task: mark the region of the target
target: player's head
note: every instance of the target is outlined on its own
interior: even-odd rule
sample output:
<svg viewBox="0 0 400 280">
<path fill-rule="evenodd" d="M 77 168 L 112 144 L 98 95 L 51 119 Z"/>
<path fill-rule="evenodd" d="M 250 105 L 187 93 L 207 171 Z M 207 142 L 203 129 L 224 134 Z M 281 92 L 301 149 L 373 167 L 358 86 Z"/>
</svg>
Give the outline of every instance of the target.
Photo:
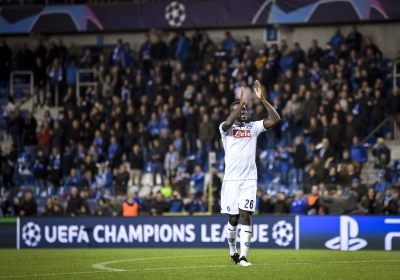
<svg viewBox="0 0 400 280">
<path fill-rule="evenodd" d="M 237 119 L 237 121 L 241 122 L 245 122 L 247 119 L 247 109 L 245 105 L 242 108 L 240 113 Z M 230 106 L 230 112 L 232 113 L 237 107 L 241 103 L 238 101 L 234 101 Z"/>
</svg>

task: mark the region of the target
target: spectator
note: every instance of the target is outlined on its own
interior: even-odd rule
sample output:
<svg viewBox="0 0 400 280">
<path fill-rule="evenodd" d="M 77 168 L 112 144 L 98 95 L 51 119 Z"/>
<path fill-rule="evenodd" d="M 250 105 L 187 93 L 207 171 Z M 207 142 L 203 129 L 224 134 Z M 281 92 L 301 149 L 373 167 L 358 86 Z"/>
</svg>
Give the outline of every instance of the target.
<svg viewBox="0 0 400 280">
<path fill-rule="evenodd" d="M 185 206 L 185 210 L 191 215 L 196 212 L 199 212 L 200 210 L 200 202 L 198 198 L 196 198 L 196 194 L 194 193 L 189 193 L 188 201 L 187 202 Z"/>
<path fill-rule="evenodd" d="M 37 123 L 35 118 L 31 112 L 28 112 L 25 119 L 24 130 L 23 132 L 22 143 L 25 147 L 28 153 L 32 154 L 32 152 L 34 148 L 37 144 L 36 131 L 37 127 Z"/>
<path fill-rule="evenodd" d="M 13 215 L 14 217 L 18 217 L 21 216 L 21 201 L 19 197 L 17 196 L 16 195 L 13 199 Z"/>
<path fill-rule="evenodd" d="M 41 57 L 37 57 L 35 61 L 35 63 L 32 70 L 33 71 L 34 81 L 34 93 L 36 97 L 36 104 L 41 106 L 42 109 L 45 103 L 46 105 L 46 96 L 47 98 L 46 89 L 47 77 L 46 68 L 45 64 Z"/>
<path fill-rule="evenodd" d="M 337 26 L 335 30 L 335 34 L 332 37 L 330 41 L 330 44 L 335 51 L 339 51 L 341 43 L 345 43 L 345 37 L 341 34 L 341 30 L 339 26 Z"/>
<path fill-rule="evenodd" d="M 129 173 L 128 173 L 126 169 L 125 164 L 121 164 L 118 170 L 115 169 L 114 172 L 115 189 L 115 193 L 118 195 L 124 195 L 127 193 L 128 187 L 128 183 L 130 179 Z"/>
<path fill-rule="evenodd" d="M 359 140 L 357 136 L 354 136 L 353 139 L 353 143 L 351 147 L 350 152 L 351 158 L 361 165 L 361 166 L 366 163 L 368 159 L 368 155 L 366 149 L 363 144 L 359 142 Z"/>
<path fill-rule="evenodd" d="M 145 34 L 145 41 L 141 46 L 139 53 L 139 56 L 141 63 L 144 76 L 146 77 L 150 75 L 150 71 L 152 67 L 152 52 L 151 54 L 152 45 L 150 41 L 150 36 L 149 34 Z"/>
<path fill-rule="evenodd" d="M 390 116 L 391 136 L 391 140 L 393 140 L 395 136 L 395 125 L 397 125 L 397 129 L 399 129 L 400 117 L 400 89 L 396 87 L 396 88 L 393 89 L 391 96 L 388 97 L 386 101 L 388 112 Z"/>
<path fill-rule="evenodd" d="M 76 61 L 73 59 L 72 59 L 69 65 L 66 70 L 66 82 L 67 86 L 71 86 L 75 87 L 76 85 L 76 74 L 79 69 L 80 68 L 76 65 Z"/>
<path fill-rule="evenodd" d="M 199 125 L 198 137 L 202 144 L 202 162 L 204 165 L 207 161 L 209 152 L 213 151 L 213 141 L 215 140 L 216 134 L 215 125 L 210 121 L 209 117 L 206 113 L 203 117 L 203 120 Z"/>
<path fill-rule="evenodd" d="M 64 78 L 64 74 L 58 58 L 54 58 L 52 65 L 50 68 L 49 74 L 50 82 L 50 90 L 51 94 L 50 99 L 50 105 L 53 106 L 59 106 L 60 103 L 61 105 L 62 95 L 63 91 L 62 84 Z"/>
<path fill-rule="evenodd" d="M 136 53 L 135 52 L 131 50 L 129 43 L 125 43 L 124 46 L 122 61 L 122 67 L 127 69 L 131 69 L 131 67 L 137 66 L 136 55 Z"/>
<path fill-rule="evenodd" d="M 38 150 L 37 155 L 34 161 L 33 168 L 33 176 L 35 181 L 35 185 L 39 187 L 42 192 L 47 186 L 47 168 L 48 160 L 44 154 L 42 150 Z"/>
<path fill-rule="evenodd" d="M 31 70 L 33 63 L 33 55 L 26 42 L 22 44 L 24 45 L 23 46 L 22 49 L 18 52 L 17 57 L 17 68 L 20 70 Z"/>
<path fill-rule="evenodd" d="M 65 186 L 69 191 L 69 188 L 76 187 L 79 189 L 79 188 L 81 184 L 81 177 L 78 173 L 78 171 L 74 168 L 73 167 L 70 171 L 70 175 L 65 179 Z"/>
<path fill-rule="evenodd" d="M 272 213 L 273 207 L 273 206 L 270 199 L 270 195 L 266 193 L 264 193 L 261 198 L 260 202 L 259 211 L 260 214 Z"/>
<path fill-rule="evenodd" d="M 325 161 L 330 158 L 335 157 L 335 153 L 333 149 L 333 148 L 330 147 L 330 143 L 328 139 L 327 138 L 323 138 L 325 139 L 322 139 L 322 147 L 316 151 L 320 158 L 324 160 Z"/>
<path fill-rule="evenodd" d="M 19 212 L 20 216 L 32 217 L 37 215 L 37 205 L 36 201 L 31 192 L 26 192 L 24 197 L 25 197 L 21 205 L 20 210 Z"/>
<path fill-rule="evenodd" d="M 106 199 L 102 197 L 101 196 L 98 200 L 97 206 L 96 207 L 93 213 L 94 216 L 101 216 L 106 217 L 111 216 L 110 209 L 109 205 L 108 204 Z"/>
<path fill-rule="evenodd" d="M 46 201 L 46 205 L 45 208 L 43 208 L 41 212 L 41 216 L 46 217 L 50 217 L 54 216 L 54 210 L 53 199 L 49 197 Z"/>
<path fill-rule="evenodd" d="M 348 164 L 347 166 L 347 170 L 343 172 L 340 179 L 343 184 L 345 185 L 349 185 L 355 180 L 360 181 L 360 174 L 359 172 L 355 170 L 355 168 L 353 164 Z"/>
<path fill-rule="evenodd" d="M 168 211 L 168 204 L 165 200 L 163 196 L 159 191 L 156 195 L 156 196 L 152 203 L 151 208 L 151 214 L 154 216 L 158 216 L 163 214 L 163 213 Z"/>
<path fill-rule="evenodd" d="M 323 51 L 322 50 L 318 45 L 318 41 L 314 39 L 313 41 L 312 39 L 312 44 L 309 50 L 308 51 L 307 58 L 308 56 L 308 61 L 312 64 L 314 61 L 319 62 L 320 62 L 323 55 Z"/>
<path fill-rule="evenodd" d="M 192 181 L 195 192 L 196 197 L 198 198 L 203 194 L 204 188 L 204 182 L 205 176 L 200 166 L 198 165 L 195 166 L 194 174 L 190 177 L 190 181 Z"/>
<path fill-rule="evenodd" d="M 137 202 L 135 202 L 133 193 L 129 193 L 125 202 L 123 202 L 122 207 L 122 216 L 127 217 L 137 217 L 139 214 L 139 206 Z"/>
<path fill-rule="evenodd" d="M 373 53 L 373 54 L 379 62 L 382 58 L 382 53 L 380 49 L 374 44 L 371 38 L 372 37 L 367 37 L 365 43 L 364 49 L 363 52 L 364 56 L 366 56 L 368 48 L 369 49 L 371 49 Z"/>
<path fill-rule="evenodd" d="M 228 31 L 225 32 L 225 37 L 223 41 L 222 42 L 223 46 L 225 51 L 229 53 L 231 52 L 233 47 L 236 46 L 236 42 L 234 38 L 232 37 L 230 32 Z"/>
<path fill-rule="evenodd" d="M 391 157 L 391 152 L 389 148 L 385 145 L 384 140 L 383 138 L 377 138 L 377 143 L 373 146 L 372 153 L 375 158 L 375 168 L 381 168 L 382 166 L 386 166 L 390 163 Z"/>
<path fill-rule="evenodd" d="M 382 194 L 386 193 L 386 190 L 389 188 L 391 188 L 391 186 L 390 182 L 387 181 L 386 176 L 379 174 L 378 176 L 378 180 L 375 185 L 374 188 L 377 194 L 379 191 Z"/>
<path fill-rule="evenodd" d="M 12 141 L 15 146 L 18 153 L 23 151 L 22 150 L 22 141 L 23 131 L 25 124 L 25 122 L 21 115 L 21 111 L 17 108 L 14 113 L 13 115 L 12 113 L 10 120 L 9 119 L 8 129 L 12 139 Z"/>
<path fill-rule="evenodd" d="M 169 212 L 172 213 L 179 213 L 183 212 L 185 206 L 181 197 L 181 196 L 178 191 L 174 191 L 172 195 L 172 198 L 169 203 Z"/>
<path fill-rule="evenodd" d="M 322 213 L 323 210 L 321 205 L 320 202 L 319 191 L 318 186 L 314 185 L 311 190 L 311 195 L 308 199 L 308 204 L 306 209 L 306 213 L 309 215 L 316 215 L 320 213 Z"/>
<path fill-rule="evenodd" d="M 108 149 L 107 159 L 110 163 L 111 170 L 112 169 L 116 168 L 121 165 L 122 160 L 122 156 L 123 152 L 121 145 L 117 142 L 117 139 L 114 135 L 112 138 L 111 136 L 111 141 L 109 146 Z"/>
<path fill-rule="evenodd" d="M 83 204 L 82 199 L 78 191 L 78 188 L 75 186 L 71 187 L 70 196 L 67 202 L 66 211 L 66 215 L 72 217 L 78 216 L 80 215 L 81 207 Z"/>
<path fill-rule="evenodd" d="M 14 187 L 13 176 L 18 157 L 18 154 L 16 150 L 14 145 L 11 145 L 9 150 L 7 154 L 6 152 L 0 150 L 1 154 L 1 162 L 3 166 L 2 169 L 2 176 L 3 186 L 4 186 L 6 190 L 12 190 Z"/>
<path fill-rule="evenodd" d="M 123 41 L 120 39 L 118 39 L 116 47 L 114 49 L 112 56 L 112 61 L 114 65 L 122 66 L 123 54 Z"/>
<path fill-rule="evenodd" d="M 398 207 L 397 200 L 396 202 L 393 194 L 393 190 L 391 187 L 387 187 L 385 191 L 385 195 L 383 201 L 383 206 L 382 211 L 384 215 L 397 215 L 397 211 Z"/>
<path fill-rule="evenodd" d="M 273 207 L 273 213 L 276 214 L 285 214 L 289 213 L 289 207 L 285 199 L 285 193 L 283 192 L 279 192 L 277 195 L 276 201 L 274 202 Z"/>
<path fill-rule="evenodd" d="M 361 33 L 357 30 L 356 26 L 353 25 L 351 29 L 351 31 L 348 35 L 346 40 L 346 44 L 351 48 L 349 49 L 353 49 L 359 53 L 361 49 L 362 39 L 363 37 Z"/>
<path fill-rule="evenodd" d="M 160 64 L 163 61 L 168 58 L 168 48 L 165 42 L 161 40 L 161 35 L 157 34 L 155 43 L 152 44 L 151 49 L 152 56 L 154 60 L 154 65 L 156 66 Z"/>
<path fill-rule="evenodd" d="M 132 152 L 131 153 L 130 152 L 128 157 L 130 165 L 130 170 L 131 172 L 130 177 L 132 181 L 132 184 L 134 184 L 138 185 L 139 189 L 141 188 L 142 180 L 142 173 L 144 168 L 145 162 L 144 157 L 140 149 L 139 145 L 135 144 L 132 148 Z"/>
<path fill-rule="evenodd" d="M 173 187 L 172 189 L 171 181 L 168 179 L 165 180 L 165 185 L 162 187 L 160 191 L 163 196 L 165 199 L 169 199 L 171 196 L 173 192 Z"/>
<path fill-rule="evenodd" d="M 175 175 L 176 170 L 179 164 L 179 154 L 175 149 L 174 145 L 172 144 L 171 143 L 168 147 L 168 151 L 165 156 L 164 165 L 164 169 L 166 172 L 166 176 L 168 179 L 172 179 Z"/>
<path fill-rule="evenodd" d="M 293 62 L 294 58 L 289 48 L 287 48 L 283 54 L 284 55 L 280 58 L 279 65 L 282 71 L 282 73 L 285 73 L 290 70 L 293 70 Z"/>
<path fill-rule="evenodd" d="M 60 182 L 62 178 L 61 161 L 62 163 L 61 155 L 58 149 L 59 148 L 54 147 L 50 156 L 49 159 L 48 169 L 49 173 L 49 180 L 53 185 L 56 189 L 60 186 Z"/>
<path fill-rule="evenodd" d="M 380 200 L 376 199 L 375 195 L 375 191 L 374 188 L 370 188 L 369 187 L 368 192 L 362 199 L 360 203 L 360 205 L 364 208 L 368 210 L 367 214 L 368 213 L 370 215 L 378 215 L 382 214 L 382 205 Z"/>
<path fill-rule="evenodd" d="M 290 206 L 290 214 L 305 214 L 305 213 L 307 206 L 308 203 L 306 198 L 304 198 L 303 193 L 304 192 L 299 190 L 296 193 L 295 199 L 293 201 Z"/>
</svg>

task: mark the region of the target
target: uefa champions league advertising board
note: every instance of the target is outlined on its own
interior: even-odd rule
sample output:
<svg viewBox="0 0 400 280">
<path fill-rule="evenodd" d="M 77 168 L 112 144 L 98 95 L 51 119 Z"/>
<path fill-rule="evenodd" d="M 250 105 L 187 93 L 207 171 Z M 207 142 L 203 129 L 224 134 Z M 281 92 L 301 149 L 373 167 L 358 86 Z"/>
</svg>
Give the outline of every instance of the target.
<svg viewBox="0 0 400 280">
<path fill-rule="evenodd" d="M 18 218 L 17 223 L 17 248 L 100 248 L 114 248 L 119 247 L 130 248 L 227 248 L 226 233 L 227 217 L 138 217 L 136 218 Z M 295 249 L 298 242 L 296 228 L 296 216 L 272 216 L 268 217 L 253 217 L 253 234 L 251 248 L 288 248 Z M 237 242 L 240 240 L 240 226 L 239 226 Z"/>
</svg>

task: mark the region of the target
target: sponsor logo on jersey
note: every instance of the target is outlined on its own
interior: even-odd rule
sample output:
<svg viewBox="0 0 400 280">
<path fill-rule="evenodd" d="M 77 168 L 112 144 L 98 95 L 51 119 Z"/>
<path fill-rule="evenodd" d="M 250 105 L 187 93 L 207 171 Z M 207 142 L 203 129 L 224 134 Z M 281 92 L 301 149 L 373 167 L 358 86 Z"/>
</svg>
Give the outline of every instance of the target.
<svg viewBox="0 0 400 280">
<path fill-rule="evenodd" d="M 251 130 L 233 130 L 233 137 L 236 138 L 250 138 L 252 137 Z"/>
</svg>

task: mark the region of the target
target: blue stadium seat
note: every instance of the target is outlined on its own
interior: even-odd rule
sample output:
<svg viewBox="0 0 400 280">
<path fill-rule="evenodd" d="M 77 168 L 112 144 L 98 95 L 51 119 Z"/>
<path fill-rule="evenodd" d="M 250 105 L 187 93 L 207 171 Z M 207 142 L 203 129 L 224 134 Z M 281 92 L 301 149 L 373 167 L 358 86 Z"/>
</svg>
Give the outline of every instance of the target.
<svg viewBox="0 0 400 280">
<path fill-rule="evenodd" d="M 400 161 L 399 160 L 395 160 L 393 164 L 392 169 L 393 170 L 395 171 L 400 170 Z"/>
<path fill-rule="evenodd" d="M 299 190 L 299 186 L 297 185 L 294 185 L 290 186 L 290 187 L 288 191 L 288 195 L 290 196 L 295 195 L 295 193 Z"/>
<path fill-rule="evenodd" d="M 275 187 L 273 185 L 269 185 L 264 188 L 264 193 L 270 194 L 271 195 L 275 195 L 276 193 Z"/>
<path fill-rule="evenodd" d="M 280 185 L 277 190 L 277 192 L 284 192 L 286 195 L 288 193 L 288 189 L 286 185 Z"/>
<path fill-rule="evenodd" d="M 15 99 L 22 98 L 23 96 L 24 95 L 22 90 L 21 89 L 17 89 L 13 95 L 14 100 Z"/>
</svg>

